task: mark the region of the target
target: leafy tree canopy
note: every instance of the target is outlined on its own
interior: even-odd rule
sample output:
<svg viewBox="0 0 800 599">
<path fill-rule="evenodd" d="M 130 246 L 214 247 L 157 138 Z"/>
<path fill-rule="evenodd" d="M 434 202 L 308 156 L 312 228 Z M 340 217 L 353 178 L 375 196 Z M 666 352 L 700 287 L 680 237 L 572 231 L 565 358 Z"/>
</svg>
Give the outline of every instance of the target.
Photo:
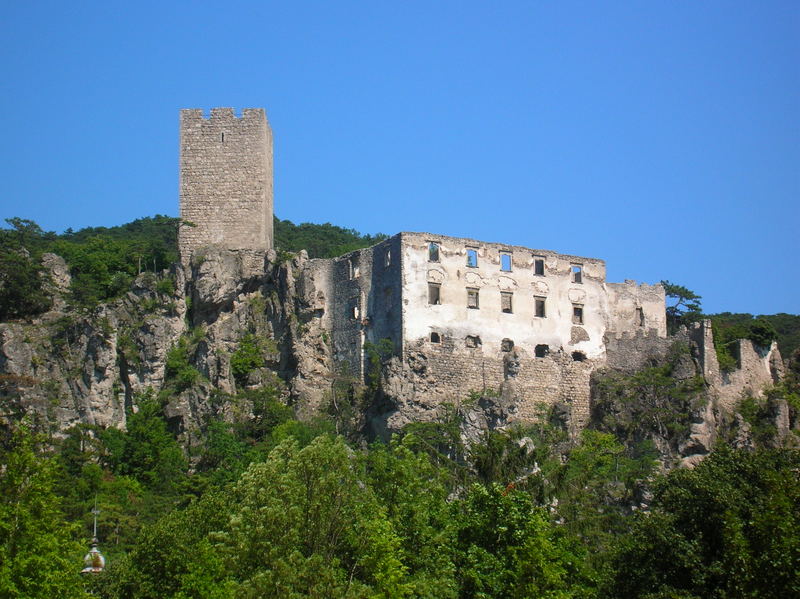
<svg viewBox="0 0 800 599">
<path fill-rule="evenodd" d="M 702 318 L 701 297 L 684 286 L 672 283 L 666 280 L 662 280 L 661 283 L 665 290 L 665 294 L 668 302 L 666 309 L 667 321 L 668 328 L 670 332 L 675 332 L 682 325 L 686 325 L 696 322 Z"/>
</svg>

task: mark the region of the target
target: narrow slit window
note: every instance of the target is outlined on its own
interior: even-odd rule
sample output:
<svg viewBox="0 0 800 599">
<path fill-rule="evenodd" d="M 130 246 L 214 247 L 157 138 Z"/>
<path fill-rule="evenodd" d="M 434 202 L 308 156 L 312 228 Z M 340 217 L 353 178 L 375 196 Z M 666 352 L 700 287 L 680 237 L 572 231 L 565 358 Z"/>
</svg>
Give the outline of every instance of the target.
<svg viewBox="0 0 800 599">
<path fill-rule="evenodd" d="M 476 268 L 478 265 L 478 256 L 477 249 L 471 248 L 467 248 L 467 261 L 466 266 L 472 268 Z"/>
<path fill-rule="evenodd" d="M 513 292 L 501 292 L 501 311 L 504 313 L 512 313 L 513 311 L 512 301 L 513 301 Z"/>
<path fill-rule="evenodd" d="M 512 254 L 508 252 L 501 252 L 500 255 L 501 267 L 501 271 L 509 272 L 512 271 Z"/>
<path fill-rule="evenodd" d="M 441 305 L 441 285 L 438 283 L 428 283 L 428 303 L 431 305 Z"/>
<path fill-rule="evenodd" d="M 349 260 L 349 267 L 350 279 L 354 279 L 360 277 L 360 270 L 358 262 L 354 257 Z"/>
<path fill-rule="evenodd" d="M 645 317 L 644 313 L 643 308 L 639 307 L 637 308 L 636 309 L 636 316 L 637 322 L 639 327 L 644 327 L 645 325 Z"/>
<path fill-rule="evenodd" d="M 225 133 L 223 132 L 222 131 L 220 140 L 223 144 L 225 141 Z"/>
<path fill-rule="evenodd" d="M 479 309 L 479 290 L 475 288 L 467 288 L 467 307 L 471 309 Z"/>
<path fill-rule="evenodd" d="M 578 284 L 582 283 L 582 265 L 574 264 L 571 267 L 572 278 L 572 282 Z"/>
<path fill-rule="evenodd" d="M 538 296 L 534 298 L 535 304 L 535 317 L 540 318 L 546 318 L 546 298 L 544 297 Z"/>
<path fill-rule="evenodd" d="M 431 332 L 430 335 L 430 342 L 433 343 L 439 344 L 441 341 L 441 337 L 439 333 L 437 332 Z"/>
<path fill-rule="evenodd" d="M 584 309 L 582 304 L 573 304 L 573 313 L 572 320 L 573 324 L 577 324 L 582 325 L 584 322 Z"/>
<path fill-rule="evenodd" d="M 549 353 L 549 346 L 545 344 L 535 345 L 535 357 L 542 358 L 546 357 Z"/>
<path fill-rule="evenodd" d="M 544 276 L 545 274 L 544 262 L 544 257 L 538 256 L 534 256 L 534 275 Z"/>
<path fill-rule="evenodd" d="M 355 320 L 358 320 L 360 316 L 360 311 L 359 306 L 357 301 L 351 305 L 351 318 Z"/>
<path fill-rule="evenodd" d="M 391 249 L 387 249 L 384 260 L 384 267 L 388 268 L 391 264 Z"/>
<path fill-rule="evenodd" d="M 429 262 L 440 262 L 440 248 L 438 243 L 434 242 L 430 242 L 428 247 L 429 257 Z"/>
</svg>

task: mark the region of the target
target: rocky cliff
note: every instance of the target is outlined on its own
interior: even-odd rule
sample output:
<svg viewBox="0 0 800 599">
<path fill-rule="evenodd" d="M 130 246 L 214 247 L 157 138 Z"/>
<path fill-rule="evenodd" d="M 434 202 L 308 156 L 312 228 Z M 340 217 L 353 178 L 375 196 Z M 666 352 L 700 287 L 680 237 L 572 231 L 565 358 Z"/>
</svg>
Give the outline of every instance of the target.
<svg viewBox="0 0 800 599">
<path fill-rule="evenodd" d="M 25 417 L 56 434 L 78 423 L 124 428 L 129 414 L 143 397 L 158 396 L 173 430 L 187 442 L 212 418 L 247 417 L 248 404 L 231 400 L 249 390 L 270 388 L 302 418 L 323 411 L 341 414 L 346 403 L 350 430 L 370 437 L 385 436 L 414 420 L 434 419 L 439 415 L 403 391 L 407 384 L 397 358 L 375 355 L 375 366 L 383 366 L 367 386 L 335 371 L 327 322 L 324 271 L 304 253 L 280 257 L 273 251 L 207 249 L 186 266 L 176 265 L 158 274 L 142 273 L 125 296 L 87 312 L 68 308 L 69 273 L 63 260 L 53 255 L 45 256 L 54 308 L 35 320 L 0 323 L 0 419 L 15 420 Z M 798 426 L 797 412 L 780 392 L 762 393 L 764 386 L 782 377 L 782 363 L 771 354 L 743 342 L 740 352 L 742 367 L 738 373 L 720 374 L 708 328 L 700 325 L 668 339 L 643 336 L 608 339 L 608 368 L 593 375 L 590 426 L 610 430 L 633 445 L 646 441 L 653 442 L 667 465 L 695 465 L 720 438 L 736 445 L 794 443 Z M 497 392 L 457 405 L 465 440 L 477 438 L 484 430 L 507 427 L 518 420 L 511 378 Z M 568 403 L 554 406 L 553 417 L 574 436 L 580 432 Z"/>
</svg>

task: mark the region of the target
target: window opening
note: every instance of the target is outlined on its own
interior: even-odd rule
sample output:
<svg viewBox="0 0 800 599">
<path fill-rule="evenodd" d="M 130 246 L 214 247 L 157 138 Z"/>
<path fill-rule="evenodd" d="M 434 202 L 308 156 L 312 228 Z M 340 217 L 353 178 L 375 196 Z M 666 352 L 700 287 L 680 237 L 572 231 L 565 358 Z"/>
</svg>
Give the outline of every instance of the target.
<svg viewBox="0 0 800 599">
<path fill-rule="evenodd" d="M 352 304 L 351 309 L 351 318 L 357 320 L 359 319 L 360 313 L 358 302 L 356 302 Z"/>
<path fill-rule="evenodd" d="M 512 302 L 513 292 L 501 292 L 501 309 L 503 313 L 513 313 L 512 306 Z"/>
<path fill-rule="evenodd" d="M 538 296 L 535 299 L 535 317 L 542 318 L 546 318 L 546 311 L 545 302 L 546 298 Z"/>
<path fill-rule="evenodd" d="M 385 256 L 384 263 L 384 267 L 389 267 L 391 264 L 391 249 L 387 249 Z"/>
<path fill-rule="evenodd" d="M 479 290 L 474 288 L 467 288 L 467 307 L 471 309 L 479 309 Z"/>
<path fill-rule="evenodd" d="M 572 282 L 578 284 L 582 283 L 582 265 L 573 264 L 571 267 L 572 278 Z"/>
<path fill-rule="evenodd" d="M 221 134 L 221 142 L 224 143 L 225 139 L 225 134 L 223 131 Z"/>
<path fill-rule="evenodd" d="M 539 358 L 543 358 L 549 355 L 549 346 L 546 344 L 535 345 L 535 357 Z"/>
<path fill-rule="evenodd" d="M 349 260 L 349 267 L 350 279 L 354 279 L 360 277 L 360 270 L 358 262 L 354 257 Z"/>
<path fill-rule="evenodd" d="M 441 342 L 441 338 L 439 333 L 437 332 L 431 332 L 430 335 L 430 342 L 433 343 L 437 343 L 437 344 Z"/>
<path fill-rule="evenodd" d="M 577 362 L 582 362 L 586 360 L 586 355 L 582 352 L 577 351 L 572 353 L 572 359 Z"/>
<path fill-rule="evenodd" d="M 438 283 L 428 283 L 428 300 L 430 305 L 441 305 L 441 285 Z"/>
<path fill-rule="evenodd" d="M 478 258 L 477 249 L 471 248 L 467 248 L 467 267 L 476 268 L 478 265 Z"/>
<path fill-rule="evenodd" d="M 579 304 L 573 304 L 573 315 L 572 320 L 573 324 L 583 324 L 584 320 L 583 305 Z"/>
<path fill-rule="evenodd" d="M 466 336 L 465 341 L 466 347 L 471 348 L 476 348 L 481 345 L 480 337 L 476 336 Z"/>
<path fill-rule="evenodd" d="M 500 252 L 501 266 L 501 271 L 511 272 L 512 268 L 512 257 L 511 253 L 507 252 Z"/>
<path fill-rule="evenodd" d="M 536 275 L 545 276 L 544 263 L 544 257 L 534 256 L 534 274 Z"/>
<path fill-rule="evenodd" d="M 513 350 L 514 348 L 514 344 L 513 340 L 506 338 L 501 341 L 501 350 L 504 352 L 509 352 Z"/>
<path fill-rule="evenodd" d="M 440 262 L 439 249 L 439 244 L 435 242 L 430 242 L 428 250 L 429 252 L 429 261 L 434 262 Z"/>
<path fill-rule="evenodd" d="M 645 316 L 643 310 L 643 308 L 637 306 L 636 311 L 636 315 L 639 328 L 640 327 L 644 327 L 645 325 Z"/>
</svg>

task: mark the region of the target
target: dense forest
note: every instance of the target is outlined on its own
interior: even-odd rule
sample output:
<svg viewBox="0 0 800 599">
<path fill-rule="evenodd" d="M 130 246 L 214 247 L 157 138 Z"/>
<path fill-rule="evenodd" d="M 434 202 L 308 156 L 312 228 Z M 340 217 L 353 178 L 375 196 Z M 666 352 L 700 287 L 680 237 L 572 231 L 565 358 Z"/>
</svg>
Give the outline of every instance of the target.
<svg viewBox="0 0 800 599">
<path fill-rule="evenodd" d="M 326 597 L 723 599 L 800 597 L 800 456 L 795 443 L 775 442 L 770 401 L 784 398 L 796 420 L 800 407 L 800 316 L 725 314 L 712 315 L 721 362 L 736 339 L 747 338 L 763 343 L 776 337 L 788 362 L 787 377 L 761 400 L 743 397 L 740 411 L 753 434 L 745 446 L 723 435 L 715 451 L 693 469 L 670 470 L 651 441 L 655 430 L 678 436 L 690 428 L 689 407 L 703 401 L 703 380 L 675 378 L 672 370 L 689 348 L 675 348 L 674 363 L 657 364 L 629 376 L 607 372 L 595 380 L 597 412 L 579 438 L 571 438 L 558 419 L 544 409 L 537 425 L 485 431 L 477 441 L 464 440 L 465 411 L 478 397 L 464 398 L 460 406 L 447 406 L 435 422 L 409 424 L 389 441 L 368 443 L 352 424 L 353 411 L 382 395 L 377 377 L 361 389 L 345 383 L 344 401 L 311 420 L 296 420 L 280 379 L 232 395 L 218 392 L 208 399 L 229 417 L 208 420 L 181 443 L 167 418 L 163 393 L 138 395 L 124 431 L 78 424 L 59 436 L 30 422 L 0 421 L 0 597 L 208 598 L 249 597 L 312 598 Z M 29 220 L 11 219 L 0 233 L 0 320 L 27 318 L 49 309 L 51 300 L 41 256 L 51 252 L 63 257 L 71 275 L 70 308 L 84 310 L 125 293 L 137 273 L 167 268 L 176 258 L 177 219 L 157 215 L 117 227 L 48 233 Z M 275 219 L 276 246 L 285 253 L 306 249 L 312 257 L 333 256 L 383 239 L 330 225 L 295 224 Z M 678 326 L 703 317 L 698 294 L 666 281 L 671 325 Z M 108 565 L 100 575 L 79 575 L 92 533 L 92 509 L 99 510 L 97 535 Z M 246 371 L 247 351 L 236 352 Z"/>
</svg>

